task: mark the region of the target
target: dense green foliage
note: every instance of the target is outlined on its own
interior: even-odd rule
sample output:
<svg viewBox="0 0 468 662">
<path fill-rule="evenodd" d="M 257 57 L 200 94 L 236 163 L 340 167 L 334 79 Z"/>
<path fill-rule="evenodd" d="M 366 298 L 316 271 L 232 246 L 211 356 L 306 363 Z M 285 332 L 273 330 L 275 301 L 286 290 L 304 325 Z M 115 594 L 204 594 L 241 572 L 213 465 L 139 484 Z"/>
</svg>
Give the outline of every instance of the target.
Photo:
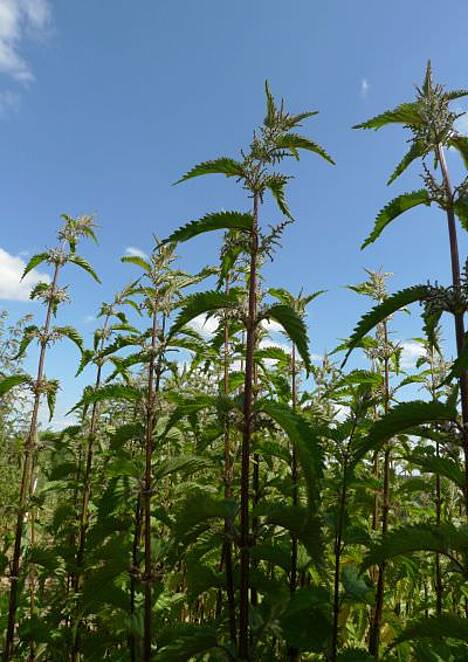
<svg viewBox="0 0 468 662">
<path fill-rule="evenodd" d="M 60 306 L 70 296 L 60 277 L 78 267 L 98 281 L 96 271 L 76 250 L 83 240 L 95 239 L 93 218 L 63 216 L 57 247 L 32 257 L 24 273 L 44 263 L 51 267 L 52 280 L 35 286 L 31 296 L 45 304 L 44 322 L 26 319 L 10 329 L 5 313 L 0 319 L 0 628 L 4 635 L 4 660 L 64 661 L 309 660 L 364 662 L 374 659 L 458 662 L 468 659 L 468 363 L 463 320 L 468 303 L 468 274 L 460 272 L 455 220 L 468 227 L 468 178 L 452 189 L 443 149 L 453 147 L 467 163 L 467 139 L 456 133 L 449 103 L 468 92 L 448 92 L 433 83 L 430 64 L 417 98 L 360 125 L 373 130 L 398 122 L 411 131 L 411 148 L 391 177 L 392 182 L 416 159 L 423 159 L 424 189 L 399 195 L 382 209 L 364 246 L 377 240 L 388 224 L 417 205 L 438 205 L 448 220 L 453 281 L 449 286 L 414 284 L 392 295 L 387 292 L 389 273 L 368 271 L 365 281 L 349 288 L 370 301 L 370 310 L 333 354 L 312 362 L 306 320 L 308 309 L 323 292 L 292 294 L 278 284 L 266 285 L 261 266 L 273 256 L 293 216 L 285 195 L 289 176 L 278 170 L 283 160 L 308 153 L 321 159 L 317 167 L 334 165 L 326 150 L 297 131 L 315 112 L 290 115 L 266 87 L 266 116 L 239 160 L 223 157 L 197 164 L 178 183 L 209 174 L 222 174 L 238 185 L 250 210 L 213 212 L 183 225 L 165 240 L 156 240 L 149 257 L 123 257 L 130 283 L 99 311 L 100 327 L 85 341 L 72 326 L 60 325 Z M 73 424 L 57 432 L 39 424 L 43 405 L 53 414 L 60 384 L 47 375 L 47 355 L 60 340 L 72 341 L 77 353 L 77 372 L 88 375 L 89 384 L 72 410 Z M 422 328 L 416 369 L 402 366 L 402 345 L 394 340 L 399 312 L 416 303 L 422 306 Z M 220 257 L 196 275 L 178 267 L 185 243 L 207 232 L 220 233 Z M 454 319 L 458 354 L 453 363 L 444 358 L 438 323 L 445 312 Z M 270 195 L 281 218 L 276 226 L 262 227 L 262 205 Z M 38 347 L 37 374 L 29 376 L 22 367 L 26 352 L 33 356 Z M 361 369 L 346 368 L 349 355 L 360 351 Z M 283 334 L 282 342 L 272 339 L 272 329 Z"/>
</svg>

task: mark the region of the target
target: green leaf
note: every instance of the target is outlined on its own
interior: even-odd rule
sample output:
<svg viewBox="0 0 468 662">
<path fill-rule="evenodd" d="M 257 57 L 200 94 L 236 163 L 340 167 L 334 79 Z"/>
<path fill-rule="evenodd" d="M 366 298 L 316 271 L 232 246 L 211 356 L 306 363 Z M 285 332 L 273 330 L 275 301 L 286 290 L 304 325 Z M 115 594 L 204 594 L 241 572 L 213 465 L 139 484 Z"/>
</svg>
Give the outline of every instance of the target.
<svg viewBox="0 0 468 662">
<path fill-rule="evenodd" d="M 277 112 L 275 103 L 274 98 L 270 90 L 268 81 L 266 79 L 265 84 L 265 90 L 266 100 L 267 112 L 266 116 L 264 120 L 264 125 L 268 127 L 272 127 L 275 121 Z"/>
<path fill-rule="evenodd" d="M 174 526 L 174 533 L 177 541 L 181 544 L 184 549 L 192 542 L 198 539 L 202 533 L 209 528 L 213 520 L 224 520 L 233 517 L 237 508 L 237 504 L 232 501 L 225 500 L 214 497 L 206 491 L 200 490 L 189 494 L 179 507 Z"/>
<path fill-rule="evenodd" d="M 284 612 L 280 618 L 280 622 L 286 640 L 288 644 L 303 651 L 322 653 L 327 646 L 331 633 L 330 608 L 326 601 L 327 595 L 314 588 L 306 587 L 297 590 L 290 600 Z"/>
<path fill-rule="evenodd" d="M 394 199 L 381 210 L 376 218 L 374 227 L 371 233 L 363 243 L 361 247 L 361 250 L 375 241 L 381 234 L 384 229 L 396 218 L 408 210 L 416 206 L 423 204 L 429 206 L 431 201 L 428 193 L 425 188 L 420 190 L 403 194 Z"/>
<path fill-rule="evenodd" d="M 392 110 L 387 111 L 353 127 L 353 129 L 372 129 L 376 130 L 381 128 L 386 125 L 394 123 L 412 126 L 420 126 L 424 121 L 419 111 L 419 105 L 416 101 L 411 103 L 404 103 Z"/>
<path fill-rule="evenodd" d="M 40 329 L 35 325 L 30 325 L 24 328 L 23 336 L 19 344 L 18 351 L 14 358 L 18 359 L 24 355 L 27 349 L 30 344 L 34 339 L 39 337 L 40 333 Z"/>
<path fill-rule="evenodd" d="M 307 329 L 303 320 L 300 316 L 291 306 L 284 304 L 273 304 L 261 312 L 258 320 L 267 319 L 272 319 L 279 323 L 291 341 L 295 346 L 304 363 L 307 373 L 310 373 L 311 364 L 308 343 Z"/>
<path fill-rule="evenodd" d="M 301 505 L 290 505 L 283 502 L 272 502 L 262 501 L 254 510 L 254 516 L 265 517 L 268 524 L 279 526 L 296 535 L 299 541 L 303 544 L 311 558 L 318 564 L 323 562 L 323 545 L 320 519 L 317 513 L 311 514 L 310 510 Z"/>
<path fill-rule="evenodd" d="M 48 380 L 47 387 L 46 395 L 47 403 L 49 411 L 49 421 L 52 420 L 54 414 L 57 394 L 59 387 L 59 381 L 55 379 L 53 380 Z"/>
<path fill-rule="evenodd" d="M 278 402 L 266 400 L 260 400 L 256 407 L 271 417 L 286 433 L 290 441 L 296 449 L 298 458 L 305 481 L 307 490 L 309 508 L 312 515 L 316 515 L 320 494 L 324 458 L 323 451 L 319 439 L 314 430 L 307 420 L 289 406 Z"/>
<path fill-rule="evenodd" d="M 462 226 L 465 231 L 468 231 L 468 194 L 458 197 L 454 204 L 454 211 L 459 219 Z"/>
<path fill-rule="evenodd" d="M 44 252 L 42 253 L 36 254 L 31 258 L 26 266 L 22 275 L 21 280 L 23 280 L 27 274 L 40 264 L 46 261 L 48 261 L 49 257 L 49 252 Z"/>
<path fill-rule="evenodd" d="M 419 400 L 399 403 L 377 421 L 371 428 L 364 443 L 360 443 L 358 447 L 354 449 L 354 462 L 360 461 L 369 451 L 377 450 L 386 442 L 396 435 L 401 434 L 414 427 L 426 423 L 452 421 L 456 420 L 457 413 L 454 407 L 450 407 L 443 403 L 437 401 L 427 402 Z"/>
<path fill-rule="evenodd" d="M 460 136 L 462 135 L 453 137 L 449 140 L 449 145 L 455 148 L 460 154 L 463 160 L 465 167 L 468 168 L 468 136 Z"/>
<path fill-rule="evenodd" d="M 209 458 L 191 455 L 179 455 L 175 457 L 159 463 L 154 471 L 154 480 L 158 480 L 169 475 L 176 473 L 183 475 L 189 475 L 213 465 Z"/>
<path fill-rule="evenodd" d="M 213 174 L 223 174 L 228 177 L 243 177 L 243 169 L 242 164 L 228 157 L 221 157 L 214 160 L 206 161 L 199 164 L 194 167 L 175 183 L 176 184 L 180 183 L 192 178 L 204 175 Z"/>
<path fill-rule="evenodd" d="M 244 213 L 233 211 L 222 211 L 219 212 L 207 214 L 200 219 L 189 223 L 181 227 L 172 233 L 164 242 L 184 242 L 198 235 L 217 230 L 224 229 L 234 229 L 246 231 L 250 231 L 253 223 L 253 216 L 249 213 Z"/>
<path fill-rule="evenodd" d="M 0 396 L 4 396 L 13 388 L 20 385 L 27 384 L 31 384 L 31 376 L 24 374 L 14 374 L 4 378 L 0 380 Z"/>
<path fill-rule="evenodd" d="M 102 401 L 113 400 L 122 400 L 130 402 L 135 402 L 141 399 L 141 391 L 134 386 L 121 384 L 111 384 L 95 389 L 87 389 L 79 402 L 67 413 L 70 413 L 81 407 Z"/>
<path fill-rule="evenodd" d="M 121 262 L 133 264 L 143 269 L 147 273 L 151 273 L 151 265 L 147 260 L 140 256 L 133 255 L 129 256 L 125 256 L 121 257 Z"/>
<path fill-rule="evenodd" d="M 224 309 L 235 308 L 238 303 L 238 291 L 234 289 L 227 294 L 212 290 L 191 295 L 184 300 L 184 304 L 173 324 L 168 335 L 171 337 L 198 316 L 207 313 L 219 311 Z"/>
<path fill-rule="evenodd" d="M 437 474 L 445 477 L 449 479 L 463 491 L 464 487 L 464 472 L 455 461 L 448 457 L 438 457 L 432 454 L 419 452 L 406 455 L 407 460 L 421 468 L 422 471 Z"/>
<path fill-rule="evenodd" d="M 87 260 L 81 256 L 75 253 L 71 253 L 68 258 L 68 261 L 78 266 L 87 272 L 96 282 L 101 283 L 99 278 Z"/>
<path fill-rule="evenodd" d="M 276 173 L 266 176 L 264 180 L 265 185 L 271 193 L 278 207 L 283 214 L 292 220 L 294 220 L 287 204 L 285 194 L 285 187 L 289 178 L 287 176 Z"/>
<path fill-rule="evenodd" d="M 468 527 L 455 528 L 452 524 L 444 523 L 438 526 L 427 524 L 423 524 L 404 526 L 387 533 L 382 540 L 371 545 L 362 563 L 362 570 L 401 555 L 407 555 L 417 552 L 438 552 L 454 560 L 453 552 L 466 552 L 468 545 Z M 456 564 L 461 568 L 460 563 Z"/>
<path fill-rule="evenodd" d="M 206 625 L 195 625 L 184 623 L 166 630 L 163 634 L 165 641 L 154 657 L 155 662 L 186 662 L 195 658 L 199 659 L 200 655 L 218 646 L 216 631 L 212 626 Z"/>
<path fill-rule="evenodd" d="M 354 330 L 347 344 L 348 350 L 342 364 L 343 368 L 351 352 L 366 335 L 387 318 L 394 313 L 408 305 L 417 301 L 422 301 L 426 299 L 430 293 L 430 287 L 422 285 L 418 285 L 407 288 L 387 297 L 384 302 L 377 305 L 368 313 L 363 316 Z"/>
<path fill-rule="evenodd" d="M 297 152 L 302 149 L 316 153 L 332 165 L 335 165 L 335 163 L 328 153 L 320 146 L 307 138 L 294 133 L 280 135 L 276 143 L 276 147 L 281 150 L 288 149 L 297 159 Z"/>
<path fill-rule="evenodd" d="M 433 639 L 448 638 L 460 640 L 468 643 L 468 619 L 452 614 L 443 614 L 424 618 L 410 623 L 396 639 L 392 645 L 396 645 L 402 642 L 407 641 L 425 639 Z"/>
<path fill-rule="evenodd" d="M 60 327 L 54 327 L 53 331 L 62 337 L 65 337 L 72 341 L 79 349 L 81 353 L 83 350 L 83 341 L 80 335 L 77 330 L 70 326 L 64 326 Z"/>
<path fill-rule="evenodd" d="M 426 154 L 426 150 L 423 143 L 416 140 L 411 143 L 411 147 L 407 153 L 399 163 L 388 180 L 387 185 L 389 185 L 395 181 L 409 166 L 414 161 L 418 158 L 422 157 Z"/>
<path fill-rule="evenodd" d="M 448 91 L 443 94 L 444 98 L 450 101 L 458 99 L 463 97 L 468 96 L 468 90 L 464 89 L 457 89 L 459 90 Z"/>
</svg>

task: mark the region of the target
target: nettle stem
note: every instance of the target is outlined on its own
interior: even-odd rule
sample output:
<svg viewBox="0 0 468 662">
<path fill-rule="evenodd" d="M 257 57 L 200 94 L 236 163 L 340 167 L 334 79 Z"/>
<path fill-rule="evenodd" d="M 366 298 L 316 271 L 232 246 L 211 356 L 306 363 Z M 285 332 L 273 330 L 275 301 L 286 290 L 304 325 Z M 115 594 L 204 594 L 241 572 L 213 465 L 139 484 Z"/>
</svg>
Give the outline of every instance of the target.
<svg viewBox="0 0 468 662">
<path fill-rule="evenodd" d="M 151 345 L 147 379 L 146 418 L 145 441 L 145 465 L 144 482 L 142 498 L 144 527 L 144 627 L 143 658 L 144 662 L 150 662 L 152 655 L 151 651 L 152 639 L 152 585 L 153 581 L 152 558 L 151 525 L 152 479 L 153 438 L 155 419 L 154 413 L 155 405 L 155 382 L 156 364 L 155 357 L 158 331 L 157 306 L 154 301 L 152 315 Z"/>
<path fill-rule="evenodd" d="M 250 446 L 252 427 L 253 385 L 254 369 L 254 356 L 256 335 L 257 311 L 256 299 L 257 289 L 257 262 L 259 245 L 258 228 L 259 196 L 258 192 L 254 192 L 253 201 L 253 220 L 250 238 L 250 259 L 247 326 L 246 333 L 245 372 L 243 416 L 244 420 L 241 453 L 241 501 L 240 524 L 240 576 L 239 621 L 239 656 L 241 660 L 249 660 L 249 629 L 248 625 L 249 613 L 249 579 L 250 557 L 249 549 L 250 541 L 249 510 L 250 464 Z"/>
<path fill-rule="evenodd" d="M 72 581 L 73 590 L 76 592 L 80 589 L 80 582 L 84 567 L 84 559 L 86 544 L 86 539 L 89 522 L 89 506 L 91 495 L 91 484 L 94 452 L 94 448 L 99 418 L 99 404 L 96 400 L 92 406 L 90 425 L 87 441 L 85 470 L 83 478 L 83 487 L 81 507 L 79 519 L 79 537 L 78 546 L 76 554 L 76 569 Z M 75 632 L 72 653 L 72 662 L 79 660 L 80 650 L 80 632 L 81 620 L 78 621 Z M 110 312 L 106 316 L 99 348 L 99 352 L 104 348 L 110 317 Z M 97 365 L 94 389 L 97 390 L 101 386 L 102 376 L 102 363 L 100 360 Z"/>
<path fill-rule="evenodd" d="M 297 566 L 298 544 L 297 536 L 295 532 L 291 532 L 291 564 L 289 580 L 289 588 L 291 597 L 295 594 L 297 587 Z M 292 500 L 293 506 L 298 506 L 298 473 L 297 454 L 294 444 L 291 449 L 291 471 L 292 493 Z M 293 342 L 291 353 L 291 389 L 292 408 L 295 412 L 297 408 L 297 375 L 296 352 L 296 347 Z M 296 662 L 298 659 L 298 650 L 293 646 L 288 647 L 288 658 L 289 662 Z"/>
<path fill-rule="evenodd" d="M 456 223 L 455 214 L 453 206 L 453 192 L 443 146 L 439 143 L 436 150 L 436 155 L 440 163 L 444 184 L 446 190 L 447 204 L 446 212 L 448 228 L 452 276 L 452 283 L 455 291 L 460 293 L 461 285 L 461 275 Z M 468 518 L 468 373 L 464 368 L 459 378 L 460 389 L 463 430 L 464 476 L 465 474 L 464 487 L 464 493 L 465 513 Z M 458 358 L 462 354 L 465 340 L 464 318 L 463 313 L 459 312 L 454 315 L 457 352 Z"/>
<path fill-rule="evenodd" d="M 56 260 L 50 292 L 45 321 L 43 326 L 40 344 L 40 351 L 36 379 L 34 385 L 34 400 L 29 429 L 24 448 L 24 455 L 18 508 L 16 522 L 14 548 L 10 574 L 10 586 L 7 627 L 3 659 L 7 662 L 12 659 L 14 640 L 15 622 L 18 598 L 18 589 L 21 559 L 21 551 L 24 520 L 27 508 L 27 503 L 33 478 L 34 455 L 37 443 L 38 416 L 42 395 L 45 362 L 49 332 L 54 308 L 54 295 L 56 291 L 60 270 L 64 263 Z"/>
<path fill-rule="evenodd" d="M 233 569 L 232 547 L 231 536 L 231 524 L 226 518 L 224 526 L 224 540 L 222 554 L 222 561 L 225 566 L 226 589 L 228 608 L 230 637 L 235 646 L 237 641 L 235 595 Z M 224 423 L 224 497 L 227 501 L 232 498 L 233 462 L 229 421 L 226 416 Z M 223 393 L 227 397 L 229 393 L 229 325 L 227 317 L 224 319 L 223 378 Z M 226 277 L 225 292 L 228 295 L 230 288 L 230 280 L 229 273 Z"/>
<path fill-rule="evenodd" d="M 333 604 L 333 624 L 332 633 L 331 662 L 336 662 L 337 657 L 339 634 L 340 598 L 341 557 L 343 550 L 343 532 L 346 507 L 348 461 L 346 450 L 346 454 L 343 467 L 342 483 L 340 493 L 338 513 L 338 518 L 334 546 L 334 581 Z"/>
<path fill-rule="evenodd" d="M 377 658 L 379 655 L 381 622 L 384 602 L 386 562 L 379 563 L 376 596 L 369 636 L 369 653 Z M 390 504 L 390 467 L 391 451 L 390 442 L 387 442 L 384 452 L 383 475 L 382 514 L 382 522 L 381 529 L 383 539 L 386 535 L 388 530 L 388 523 Z M 384 339 L 384 413 L 387 414 L 389 410 L 390 393 L 389 374 L 388 339 L 388 332 L 387 321 L 383 321 Z"/>
</svg>

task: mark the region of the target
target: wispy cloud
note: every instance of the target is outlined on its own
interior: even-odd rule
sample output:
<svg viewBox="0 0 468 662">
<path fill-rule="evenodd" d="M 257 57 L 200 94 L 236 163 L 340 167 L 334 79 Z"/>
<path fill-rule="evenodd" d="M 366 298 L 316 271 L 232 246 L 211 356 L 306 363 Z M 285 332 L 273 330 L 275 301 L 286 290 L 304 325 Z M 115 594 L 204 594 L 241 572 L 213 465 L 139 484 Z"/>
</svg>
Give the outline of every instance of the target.
<svg viewBox="0 0 468 662">
<path fill-rule="evenodd" d="M 401 342 L 402 351 L 400 361 L 401 366 L 404 370 L 415 368 L 417 360 L 424 354 L 424 349 L 421 344 L 417 342 L 412 340 L 410 340 Z"/>
<path fill-rule="evenodd" d="M 206 338 L 211 337 L 216 331 L 218 327 L 219 323 L 217 318 L 213 317 L 209 317 L 205 314 L 202 314 L 192 320 L 190 324 L 196 331 Z"/>
<path fill-rule="evenodd" d="M 365 99 L 368 97 L 369 92 L 370 88 L 370 84 L 366 78 L 362 78 L 364 79 L 361 79 L 360 92 L 362 98 Z"/>
<path fill-rule="evenodd" d="M 0 72 L 17 81 L 24 83 L 34 80 L 34 75 L 30 65 L 21 53 L 24 39 L 41 37 L 46 33 L 51 21 L 51 9 L 48 0 L 0 0 Z"/>
<path fill-rule="evenodd" d="M 132 246 L 128 246 L 127 248 L 126 246 L 126 255 L 133 257 L 140 257 L 145 259 L 148 257 L 146 253 L 142 250 L 136 247 Z"/>
<path fill-rule="evenodd" d="M 22 281 L 21 278 L 26 264 L 20 256 L 14 256 L 0 247 L 0 299 L 23 301 L 28 300 L 30 292 L 33 286 L 40 281 L 50 282 L 49 274 L 33 269 Z"/>
</svg>

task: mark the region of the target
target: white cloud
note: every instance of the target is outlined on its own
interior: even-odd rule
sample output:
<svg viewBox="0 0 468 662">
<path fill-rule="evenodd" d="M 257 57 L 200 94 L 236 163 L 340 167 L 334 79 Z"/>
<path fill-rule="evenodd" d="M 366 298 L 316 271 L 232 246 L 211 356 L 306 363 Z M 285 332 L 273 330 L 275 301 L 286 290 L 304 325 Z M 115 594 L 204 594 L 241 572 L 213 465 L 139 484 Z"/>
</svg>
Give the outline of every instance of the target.
<svg viewBox="0 0 468 662">
<path fill-rule="evenodd" d="M 403 341 L 400 345 L 402 349 L 400 361 L 401 367 L 404 369 L 410 369 L 416 367 L 416 363 L 419 358 L 424 355 L 424 349 L 421 344 L 415 341 L 410 340 L 408 341 Z"/>
<path fill-rule="evenodd" d="M 195 330 L 206 338 L 208 338 L 213 335 L 216 331 L 218 327 L 218 320 L 213 317 L 209 317 L 205 314 L 202 314 L 193 319 L 190 324 Z"/>
<path fill-rule="evenodd" d="M 128 256 L 135 257 L 140 257 L 145 259 L 148 257 L 146 253 L 142 250 L 136 247 L 132 246 L 128 246 L 126 249 L 126 253 Z"/>
<path fill-rule="evenodd" d="M 30 292 L 33 286 L 40 281 L 50 282 L 49 274 L 33 269 L 21 282 L 21 278 L 26 264 L 20 256 L 13 256 L 0 247 L 0 299 L 23 301 L 28 300 Z"/>
<path fill-rule="evenodd" d="M 50 24 L 51 16 L 51 10 L 48 0 L 0 0 L 0 72 L 20 82 L 26 83 L 35 79 L 29 64 L 21 54 L 21 45 L 25 38 L 43 36 Z"/>
<path fill-rule="evenodd" d="M 361 97 L 365 99 L 368 97 L 369 92 L 370 88 L 370 84 L 366 78 L 361 79 L 360 91 Z"/>
<path fill-rule="evenodd" d="M 263 320 L 261 323 L 263 329 L 268 332 L 271 333 L 278 333 L 282 331 L 283 331 L 283 327 L 277 322 L 273 320 Z"/>
</svg>

